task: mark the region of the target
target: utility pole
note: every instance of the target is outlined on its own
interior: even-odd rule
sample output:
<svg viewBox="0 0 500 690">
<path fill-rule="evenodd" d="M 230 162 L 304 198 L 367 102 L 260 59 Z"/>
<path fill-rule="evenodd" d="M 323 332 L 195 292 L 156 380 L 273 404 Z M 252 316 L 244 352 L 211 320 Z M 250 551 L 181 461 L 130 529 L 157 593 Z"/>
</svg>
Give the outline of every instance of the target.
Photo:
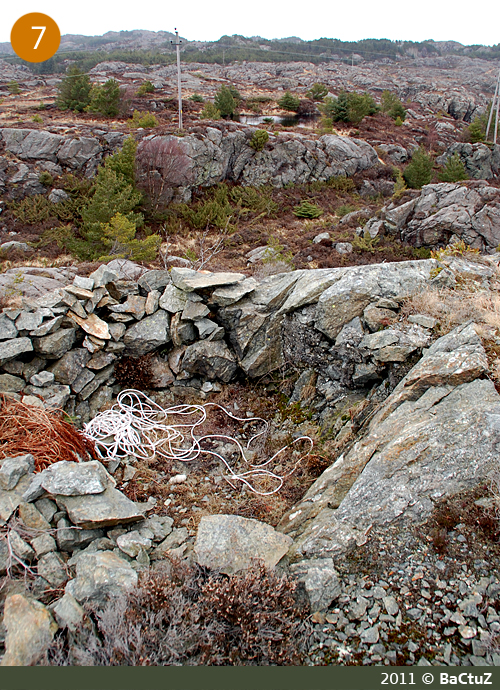
<svg viewBox="0 0 500 690">
<path fill-rule="evenodd" d="M 178 116 L 179 128 L 181 131 L 183 127 L 182 114 L 182 103 L 181 80 L 180 53 L 180 44 L 183 42 L 179 40 L 178 33 L 176 28 L 174 29 L 176 37 L 175 41 L 177 61 L 178 90 Z M 171 42 L 173 45 L 174 43 L 172 40 Z"/>
<path fill-rule="evenodd" d="M 499 70 L 496 86 L 493 98 L 489 115 L 485 137 L 486 142 L 488 137 L 493 115 L 493 111 L 495 110 L 495 106 L 496 104 L 495 123 L 493 141 L 495 145 L 497 140 L 498 124 L 499 116 L 500 100 L 500 96 L 499 92 L 500 88 L 500 68 Z"/>
</svg>

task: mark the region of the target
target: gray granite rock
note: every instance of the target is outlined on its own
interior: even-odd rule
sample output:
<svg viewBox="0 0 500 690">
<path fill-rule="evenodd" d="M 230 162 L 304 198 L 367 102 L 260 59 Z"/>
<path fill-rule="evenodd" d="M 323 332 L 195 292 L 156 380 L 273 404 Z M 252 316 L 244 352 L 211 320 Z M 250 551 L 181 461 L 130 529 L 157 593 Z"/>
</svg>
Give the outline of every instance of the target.
<svg viewBox="0 0 500 690">
<path fill-rule="evenodd" d="M 60 461 L 51 465 L 42 472 L 41 486 L 50 494 L 60 496 L 83 496 L 91 494 L 99 494 L 105 491 L 108 486 L 114 487 L 115 482 L 99 461 L 79 462 Z"/>
<path fill-rule="evenodd" d="M 52 550 L 39 558 L 37 566 L 37 571 L 39 576 L 44 578 L 50 584 L 55 588 L 61 587 L 69 578 L 68 573 L 63 560 L 60 555 L 53 551 Z"/>
<path fill-rule="evenodd" d="M 292 542 L 290 538 L 274 530 L 271 526 L 253 519 L 249 519 L 233 515 L 213 515 L 202 517 L 198 528 L 194 550 L 199 564 L 230 575 L 242 570 L 250 568 L 256 559 L 263 562 L 266 567 L 273 567 L 284 556 Z"/>
<path fill-rule="evenodd" d="M 30 339 L 31 338 L 23 337 L 1 341 L 0 344 L 0 366 L 26 352 L 29 352 L 33 350 L 33 345 Z"/>
<path fill-rule="evenodd" d="M 65 592 L 71 595 L 78 603 L 91 602 L 95 605 L 104 605 L 110 598 L 122 595 L 123 593 L 136 587 L 138 580 L 138 575 L 126 560 L 109 551 L 103 552 L 99 551 L 95 553 L 84 553 L 77 559 L 75 579 L 67 583 Z"/>
<path fill-rule="evenodd" d="M 44 337 L 33 339 L 33 346 L 36 352 L 48 359 L 60 359 L 67 351 L 71 349 L 75 341 L 76 333 L 75 329 L 69 328 L 64 328 Z"/>
<path fill-rule="evenodd" d="M 0 341 L 12 339 L 16 338 L 18 332 L 16 327 L 12 320 L 5 315 L 1 314 L 0 317 Z"/>
<path fill-rule="evenodd" d="M 241 282 L 247 278 L 244 274 L 234 273 L 222 273 L 199 272 L 186 268 L 173 267 L 171 270 L 171 278 L 174 285 L 178 288 L 186 292 L 190 292 L 207 288 L 233 285 Z"/>
<path fill-rule="evenodd" d="M 232 379 L 236 372 L 238 367 L 234 356 L 227 346 L 224 341 L 213 341 L 202 340 L 194 343 L 186 348 L 182 363 L 182 368 L 186 371 L 193 374 L 200 374 L 211 379 L 219 379 L 226 383 Z"/>
<path fill-rule="evenodd" d="M 170 321 L 170 317 L 166 311 L 160 310 L 154 314 L 143 319 L 128 328 L 124 336 L 123 341 L 126 347 L 126 354 L 134 356 L 140 356 L 149 353 L 167 343 L 171 340 L 169 331 Z"/>
<path fill-rule="evenodd" d="M 52 612 L 60 628 L 66 628 L 71 632 L 75 632 L 84 619 L 85 611 L 76 600 L 68 591 L 52 607 Z"/>
<path fill-rule="evenodd" d="M 2 666 L 33 666 L 47 650 L 58 627 L 47 608 L 42 604 L 21 594 L 13 594 L 6 597 L 4 612 L 4 624 L 6 629 L 5 648 L 5 653 L 0 664 Z"/>
<path fill-rule="evenodd" d="M 8 374 L 0 374 L 0 393 L 14 392 L 18 392 L 22 391 L 26 384 L 22 378 Z"/>
<path fill-rule="evenodd" d="M 159 307 L 171 313 L 176 313 L 183 310 L 188 301 L 188 295 L 186 292 L 171 284 L 168 284 L 159 300 Z"/>
<path fill-rule="evenodd" d="M 335 569 L 331 558 L 318 558 L 309 560 L 301 561 L 292 565 L 290 569 L 292 574 L 301 582 L 302 582 L 309 600 L 311 611 L 320 611 L 328 608 L 334 600 L 338 598 L 342 590 L 337 573 Z"/>
<path fill-rule="evenodd" d="M 101 528 L 121 524 L 125 524 L 142 521 L 144 516 L 141 510 L 121 492 L 111 486 L 101 493 L 83 496 L 57 496 L 57 503 L 67 511 L 69 518 L 74 525 L 87 529 Z"/>
</svg>

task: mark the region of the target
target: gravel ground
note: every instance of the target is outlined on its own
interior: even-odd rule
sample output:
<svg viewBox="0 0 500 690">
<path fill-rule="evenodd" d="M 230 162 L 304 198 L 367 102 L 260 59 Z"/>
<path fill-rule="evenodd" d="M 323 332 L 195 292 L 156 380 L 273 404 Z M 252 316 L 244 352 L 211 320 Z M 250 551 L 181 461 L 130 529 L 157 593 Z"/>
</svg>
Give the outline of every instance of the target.
<svg viewBox="0 0 500 690">
<path fill-rule="evenodd" d="M 432 517 L 422 526 L 395 525 L 373 532 L 368 543 L 350 554 L 337 566 L 342 585 L 342 593 L 328 611 L 313 613 L 314 634 L 309 651 L 308 665 L 421 665 L 482 666 L 500 665 L 500 563 L 499 522 L 493 511 L 493 503 L 486 486 L 473 492 L 465 493 L 437 507 Z"/>
</svg>

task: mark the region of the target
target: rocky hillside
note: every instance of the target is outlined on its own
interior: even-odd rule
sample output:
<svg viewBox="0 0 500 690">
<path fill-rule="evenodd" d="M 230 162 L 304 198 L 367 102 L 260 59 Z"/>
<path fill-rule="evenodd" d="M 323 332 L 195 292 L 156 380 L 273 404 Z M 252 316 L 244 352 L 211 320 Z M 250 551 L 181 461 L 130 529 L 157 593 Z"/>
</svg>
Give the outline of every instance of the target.
<svg viewBox="0 0 500 690">
<path fill-rule="evenodd" d="M 223 83 L 241 90 L 240 115 L 259 115 L 259 123 L 204 119 L 199 99 L 185 101 L 185 130 L 177 130 L 174 71 L 171 66 L 102 62 L 90 70 L 95 84 L 114 76 L 128 95 L 124 109 L 113 117 L 59 110 L 54 103 L 59 76 L 35 75 L 18 66 L 1 65 L 0 144 L 0 568 L 0 651 L 2 665 L 275 664 L 496 665 L 500 664 L 499 542 L 500 278 L 500 146 L 467 140 L 469 120 L 484 109 L 494 74 L 487 60 L 450 55 L 372 64 L 257 63 L 225 66 L 197 64 L 184 73 L 186 93 L 212 98 Z M 378 111 L 355 125 L 308 118 L 290 125 L 262 118 L 283 115 L 276 101 L 288 87 L 301 97 L 320 80 L 336 95 L 342 87 L 380 95 L 385 88 L 408 100 L 404 124 Z M 426 184 L 407 174 L 416 150 L 424 161 Z M 148 115 L 150 127 L 138 127 L 132 111 Z M 263 646 L 260 631 L 265 623 L 274 644 Z M 152 80 L 154 92 L 136 93 L 145 80 Z M 445 182 L 450 160 L 459 175 Z"/>
</svg>

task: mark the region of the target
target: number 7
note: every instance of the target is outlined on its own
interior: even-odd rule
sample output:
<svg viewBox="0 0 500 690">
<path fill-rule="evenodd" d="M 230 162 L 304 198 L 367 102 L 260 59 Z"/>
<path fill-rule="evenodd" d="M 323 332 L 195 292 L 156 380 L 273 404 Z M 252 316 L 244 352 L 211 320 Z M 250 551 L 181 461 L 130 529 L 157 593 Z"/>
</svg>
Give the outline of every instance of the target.
<svg viewBox="0 0 500 690">
<path fill-rule="evenodd" d="M 37 49 L 42 38 L 47 27 L 45 26 L 33 26 L 30 28 L 35 29 L 40 29 L 41 31 L 40 35 L 34 47 L 34 49 Z"/>
</svg>

